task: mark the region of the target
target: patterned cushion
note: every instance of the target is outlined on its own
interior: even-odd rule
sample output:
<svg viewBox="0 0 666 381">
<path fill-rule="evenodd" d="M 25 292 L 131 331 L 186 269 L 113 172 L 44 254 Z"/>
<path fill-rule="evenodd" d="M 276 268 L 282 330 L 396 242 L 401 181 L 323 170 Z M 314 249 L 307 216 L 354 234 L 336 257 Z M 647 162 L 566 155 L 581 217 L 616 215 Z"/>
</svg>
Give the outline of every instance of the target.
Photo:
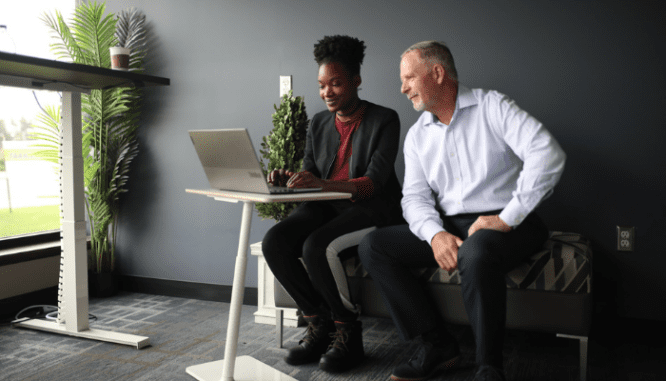
<svg viewBox="0 0 666 381">
<path fill-rule="evenodd" d="M 546 242 L 542 250 L 536 253 L 506 275 L 507 288 L 565 292 L 570 293 L 591 293 L 591 267 L 592 253 L 589 240 L 579 234 L 560 232 L 551 232 L 550 237 Z M 412 270 L 417 276 L 430 282 L 437 283 L 460 284 L 461 278 L 457 269 L 450 273 L 440 268 L 421 268 Z M 345 271 L 348 277 L 368 277 L 368 273 L 363 268 L 357 256 L 353 256 L 344 262 Z"/>
</svg>

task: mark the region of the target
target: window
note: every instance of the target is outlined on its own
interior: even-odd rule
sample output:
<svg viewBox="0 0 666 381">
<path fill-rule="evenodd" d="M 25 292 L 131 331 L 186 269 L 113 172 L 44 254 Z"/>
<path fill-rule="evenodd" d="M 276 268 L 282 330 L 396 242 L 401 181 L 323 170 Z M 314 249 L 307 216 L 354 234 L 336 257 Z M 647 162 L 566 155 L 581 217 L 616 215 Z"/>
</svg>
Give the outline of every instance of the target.
<svg viewBox="0 0 666 381">
<path fill-rule="evenodd" d="M 5 240 L 9 237 L 28 235 L 39 232 L 57 231 L 60 227 L 59 206 L 59 185 L 56 166 L 35 156 L 40 141 L 31 136 L 41 107 L 60 105 L 60 94 L 56 92 L 40 91 L 0 86 L 0 240 Z M 57 10 L 67 18 L 72 15 L 76 0 L 26 0 L 24 1 L 2 1 L 0 5 L 0 51 L 50 59 L 56 59 L 50 52 L 51 32 L 41 18 L 45 12 L 50 14 Z"/>
</svg>

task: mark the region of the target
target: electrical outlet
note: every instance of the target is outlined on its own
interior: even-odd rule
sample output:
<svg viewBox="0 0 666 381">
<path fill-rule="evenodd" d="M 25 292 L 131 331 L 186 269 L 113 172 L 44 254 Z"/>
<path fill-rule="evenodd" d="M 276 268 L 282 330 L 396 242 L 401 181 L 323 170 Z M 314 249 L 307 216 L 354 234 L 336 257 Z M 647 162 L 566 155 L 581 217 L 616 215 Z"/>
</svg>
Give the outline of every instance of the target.
<svg viewBox="0 0 666 381">
<path fill-rule="evenodd" d="M 280 76 L 280 98 L 284 97 L 283 96 L 283 95 L 288 94 L 291 89 L 292 91 L 292 77 L 293 76 L 290 75 L 286 76 Z"/>
<path fill-rule="evenodd" d="M 635 228 L 628 226 L 617 226 L 617 251 L 634 251 L 635 245 Z"/>
</svg>

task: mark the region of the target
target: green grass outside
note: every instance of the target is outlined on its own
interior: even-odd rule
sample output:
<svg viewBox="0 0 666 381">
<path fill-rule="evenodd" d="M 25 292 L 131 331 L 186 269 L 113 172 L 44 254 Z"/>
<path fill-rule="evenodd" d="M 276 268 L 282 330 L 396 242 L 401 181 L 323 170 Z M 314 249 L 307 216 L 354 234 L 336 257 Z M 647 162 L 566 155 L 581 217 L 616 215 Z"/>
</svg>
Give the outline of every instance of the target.
<svg viewBox="0 0 666 381">
<path fill-rule="evenodd" d="M 59 205 L 51 205 L 49 206 L 29 207 L 17 208 L 13 208 L 11 212 L 8 208 L 0 209 L 0 238 L 5 237 L 42 231 L 53 230 L 60 229 Z"/>
</svg>

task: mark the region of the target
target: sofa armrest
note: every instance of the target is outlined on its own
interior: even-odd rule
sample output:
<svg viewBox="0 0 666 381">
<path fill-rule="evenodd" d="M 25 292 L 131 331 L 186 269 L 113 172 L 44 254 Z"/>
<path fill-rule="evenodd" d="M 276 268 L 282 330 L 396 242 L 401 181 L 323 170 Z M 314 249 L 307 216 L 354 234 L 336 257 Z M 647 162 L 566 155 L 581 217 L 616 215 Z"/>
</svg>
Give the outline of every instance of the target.
<svg viewBox="0 0 666 381">
<path fill-rule="evenodd" d="M 349 233 L 339 237 L 332 241 L 327 248 L 326 253 L 327 259 L 343 303 L 347 309 L 356 313 L 360 313 L 359 306 L 354 305 L 351 300 L 346 274 L 338 255 L 344 250 L 353 246 L 357 246 L 365 235 L 377 229 L 375 227 L 370 227 L 368 228 Z"/>
<path fill-rule="evenodd" d="M 332 241 L 327 248 L 326 253 L 327 259 L 338 288 L 343 303 L 348 310 L 355 312 L 359 312 L 358 307 L 353 304 L 351 300 L 348 283 L 344 269 L 338 256 L 340 252 L 350 247 L 357 246 L 365 235 L 375 230 L 376 226 L 359 230 L 341 236 Z M 276 278 L 275 281 L 275 306 L 285 308 L 295 308 L 297 305 L 282 286 Z"/>
</svg>

